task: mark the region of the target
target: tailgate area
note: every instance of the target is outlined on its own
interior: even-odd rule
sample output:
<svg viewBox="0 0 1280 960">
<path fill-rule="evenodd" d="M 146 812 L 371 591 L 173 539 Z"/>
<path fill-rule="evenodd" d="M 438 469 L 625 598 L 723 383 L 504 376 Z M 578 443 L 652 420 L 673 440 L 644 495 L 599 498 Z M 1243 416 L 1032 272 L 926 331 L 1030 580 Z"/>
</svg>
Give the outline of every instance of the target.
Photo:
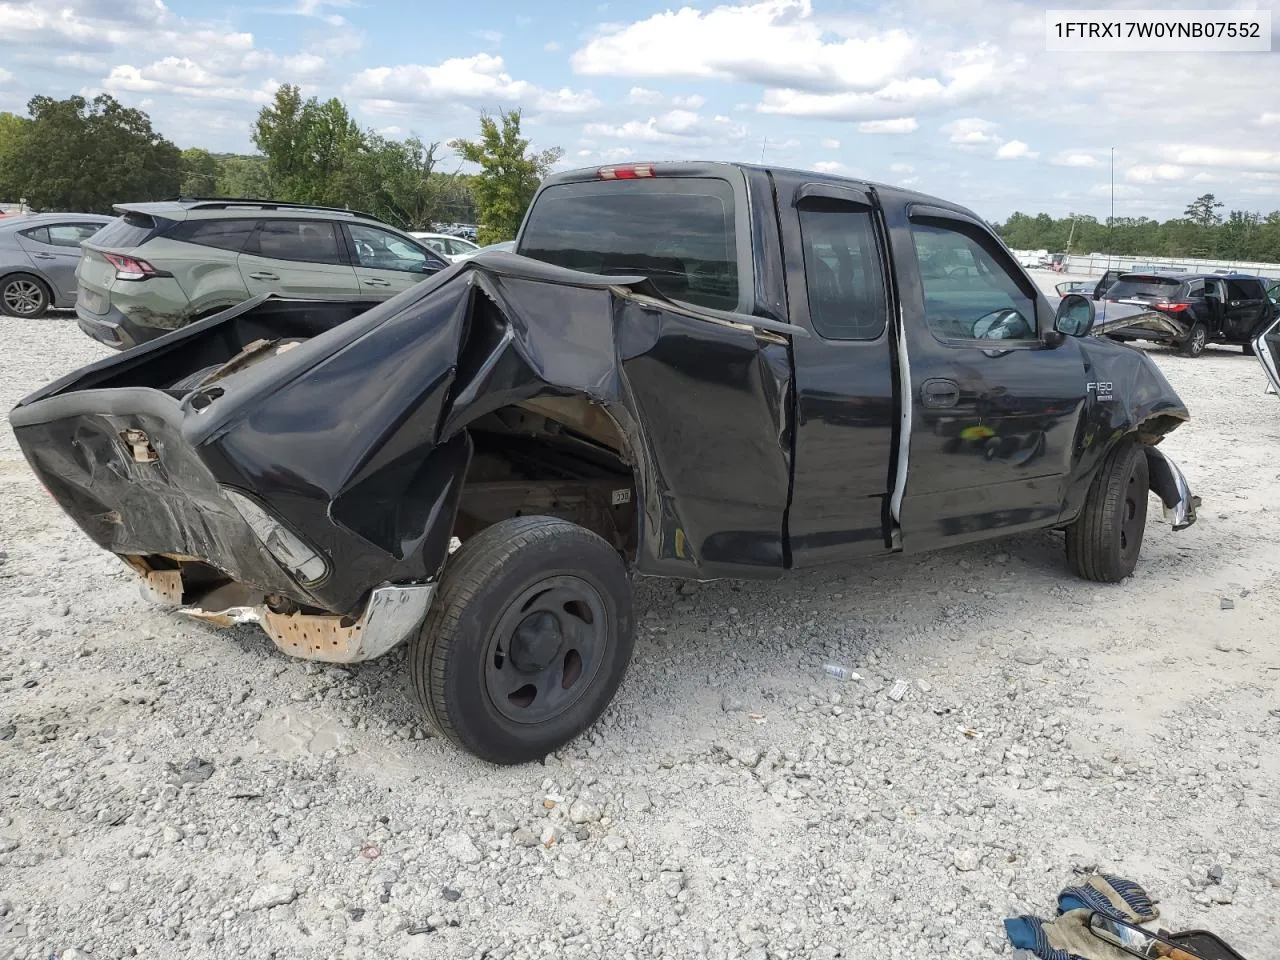
<svg viewBox="0 0 1280 960">
<path fill-rule="evenodd" d="M 108 390 L 90 390 L 54 398 L 12 412 L 11 422 L 26 457 L 42 484 L 93 541 L 138 568 L 140 563 L 153 570 L 182 569 L 187 593 L 217 586 L 229 578 L 273 594 L 282 594 L 304 603 L 309 599 L 267 552 L 236 508 L 225 498 L 206 465 L 182 434 L 184 411 L 175 396 L 145 387 Z"/>
</svg>

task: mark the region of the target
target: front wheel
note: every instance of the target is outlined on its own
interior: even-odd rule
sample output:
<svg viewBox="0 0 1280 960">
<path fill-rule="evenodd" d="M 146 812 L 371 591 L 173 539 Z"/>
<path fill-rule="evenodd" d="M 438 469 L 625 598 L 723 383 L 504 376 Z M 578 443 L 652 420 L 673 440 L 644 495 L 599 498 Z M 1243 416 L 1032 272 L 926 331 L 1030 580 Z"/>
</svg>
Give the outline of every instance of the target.
<svg viewBox="0 0 1280 960">
<path fill-rule="evenodd" d="M 1193 325 L 1186 338 L 1180 346 L 1180 351 L 1183 356 L 1195 358 L 1200 356 L 1204 351 L 1207 345 L 1208 333 L 1207 328 L 1203 322 L 1197 321 Z"/>
<path fill-rule="evenodd" d="M 6 278 L 0 285 L 0 310 L 9 316 L 27 319 L 37 318 L 43 315 L 51 304 L 47 289 L 41 281 L 30 275 L 19 274 Z"/>
<path fill-rule="evenodd" d="M 410 648 L 410 681 L 430 723 L 444 736 L 483 759 L 502 765 L 538 760 L 576 737 L 599 717 L 619 687 L 634 646 L 631 588 L 623 558 L 604 540 L 587 529 L 557 518 L 536 516 L 505 520 L 466 540 L 449 561 L 431 611 Z"/>
<path fill-rule="evenodd" d="M 1149 495 L 1149 468 L 1146 455 L 1141 445 L 1131 440 L 1122 440 L 1107 455 L 1094 479 L 1079 517 L 1066 530 L 1066 547 L 1068 563 L 1080 577 L 1093 581 L 1111 583 L 1119 582 L 1132 574 L 1136 566 L 1144 535 Z"/>
</svg>

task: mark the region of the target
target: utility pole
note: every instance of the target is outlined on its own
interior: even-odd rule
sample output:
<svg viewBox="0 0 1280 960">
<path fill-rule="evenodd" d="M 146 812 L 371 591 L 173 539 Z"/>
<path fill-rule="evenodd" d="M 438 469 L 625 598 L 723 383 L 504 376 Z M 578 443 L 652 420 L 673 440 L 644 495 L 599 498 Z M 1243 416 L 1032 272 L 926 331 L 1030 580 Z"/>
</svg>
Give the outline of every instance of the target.
<svg viewBox="0 0 1280 960">
<path fill-rule="evenodd" d="M 1114 247 L 1113 236 L 1115 213 L 1114 209 L 1115 197 L 1115 147 L 1111 146 L 1111 176 L 1110 199 L 1110 215 L 1108 225 L 1108 266 L 1111 267 L 1111 256 L 1114 252 Z"/>
</svg>

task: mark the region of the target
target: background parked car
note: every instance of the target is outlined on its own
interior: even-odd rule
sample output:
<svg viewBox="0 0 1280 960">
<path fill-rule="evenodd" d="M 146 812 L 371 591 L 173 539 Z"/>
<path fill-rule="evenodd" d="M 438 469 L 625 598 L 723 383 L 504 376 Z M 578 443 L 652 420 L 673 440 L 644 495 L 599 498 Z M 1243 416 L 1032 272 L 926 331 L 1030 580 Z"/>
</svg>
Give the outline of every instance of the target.
<svg viewBox="0 0 1280 960">
<path fill-rule="evenodd" d="M 84 245 L 85 254 L 77 273 L 80 290 L 76 308 L 80 329 L 109 346 L 126 349 L 265 292 L 330 298 L 357 295 L 387 299 L 448 265 L 448 261 L 413 238 L 369 215 L 347 210 L 266 201 L 184 198 L 170 201 L 114 205 L 121 215 Z"/>
<path fill-rule="evenodd" d="M 47 213 L 30 215 L 17 215 L 0 220 L 0 308 L 6 315 L 27 318 L 40 317 L 48 308 L 69 308 L 75 304 L 77 286 L 75 275 L 81 257 L 80 243 L 110 222 L 111 217 L 93 214 Z"/>
<path fill-rule="evenodd" d="M 420 240 L 423 244 L 451 261 L 455 261 L 475 252 L 480 249 L 477 244 L 463 237 L 438 233 L 422 232 L 411 232 L 410 236 Z"/>
<path fill-rule="evenodd" d="M 1261 278 L 1242 274 L 1186 274 L 1130 273 L 1123 276 L 1105 292 L 1107 302 L 1138 307 L 1143 311 L 1124 324 L 1111 325 L 1106 330 L 1107 335 L 1118 340 L 1141 339 L 1176 346 L 1185 356 L 1198 357 L 1210 342 L 1240 345 L 1246 353 L 1254 351 L 1253 341 L 1276 316 L 1277 306 L 1268 296 L 1266 285 Z"/>
</svg>

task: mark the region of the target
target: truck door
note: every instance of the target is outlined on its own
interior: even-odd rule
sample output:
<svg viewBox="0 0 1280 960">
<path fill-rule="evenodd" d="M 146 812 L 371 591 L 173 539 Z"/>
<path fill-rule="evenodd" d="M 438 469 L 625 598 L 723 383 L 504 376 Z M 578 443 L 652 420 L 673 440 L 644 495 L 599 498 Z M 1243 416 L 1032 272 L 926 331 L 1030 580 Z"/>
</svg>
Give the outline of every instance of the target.
<svg viewBox="0 0 1280 960">
<path fill-rule="evenodd" d="M 887 501 L 894 455 L 895 422 L 893 341 L 884 231 L 872 194 L 861 188 L 812 183 L 779 174 L 776 183 L 786 257 L 788 299 L 792 322 L 813 332 L 811 337 L 793 339 L 797 415 L 792 498 L 788 514 L 788 534 L 793 566 L 800 567 L 888 550 Z"/>
<path fill-rule="evenodd" d="M 894 500 L 905 551 L 982 538 L 994 529 L 1019 530 L 1048 525 L 1060 515 L 1071 463 L 1075 433 L 1089 388 L 1083 353 L 1072 338 L 1051 348 L 1039 334 L 1053 324 L 1049 303 L 985 225 L 956 211 L 921 205 L 889 210 L 893 252 L 902 303 L 902 324 L 908 360 L 910 441 L 905 474 Z M 1101 401 L 1110 385 L 1094 384 Z"/>
</svg>

